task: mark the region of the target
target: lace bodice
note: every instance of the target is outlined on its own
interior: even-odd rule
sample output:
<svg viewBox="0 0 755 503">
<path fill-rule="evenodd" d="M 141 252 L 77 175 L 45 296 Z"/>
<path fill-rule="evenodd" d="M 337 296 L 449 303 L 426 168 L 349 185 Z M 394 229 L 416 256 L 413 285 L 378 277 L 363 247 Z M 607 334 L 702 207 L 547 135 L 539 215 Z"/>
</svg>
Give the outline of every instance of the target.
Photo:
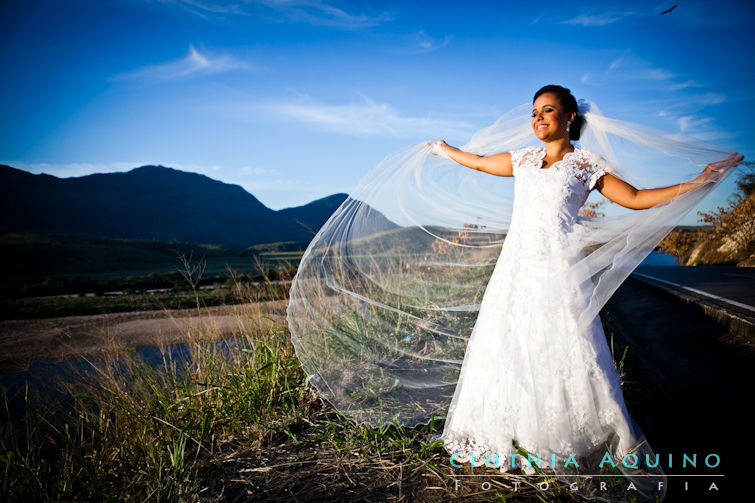
<svg viewBox="0 0 755 503">
<path fill-rule="evenodd" d="M 563 240 L 573 228 L 578 216 L 579 212 L 598 179 L 608 171 L 607 163 L 600 157 L 587 150 L 578 148 L 566 154 L 563 159 L 546 168 L 541 168 L 545 154 L 545 147 L 528 147 L 511 153 L 513 172 L 515 179 L 515 187 L 511 232 L 515 231 L 534 236 L 541 244 L 553 237 L 555 246 L 563 245 Z"/>
<path fill-rule="evenodd" d="M 552 169 L 564 173 L 570 174 L 586 186 L 588 191 L 593 189 L 596 182 L 607 170 L 606 164 L 602 157 L 598 156 L 587 150 L 577 148 L 572 152 L 566 153 L 562 159 L 554 164 L 549 168 L 542 168 L 542 163 L 545 157 L 545 147 L 529 147 L 511 152 L 514 176 L 521 174 L 523 169 L 537 169 L 543 172 Z"/>
</svg>

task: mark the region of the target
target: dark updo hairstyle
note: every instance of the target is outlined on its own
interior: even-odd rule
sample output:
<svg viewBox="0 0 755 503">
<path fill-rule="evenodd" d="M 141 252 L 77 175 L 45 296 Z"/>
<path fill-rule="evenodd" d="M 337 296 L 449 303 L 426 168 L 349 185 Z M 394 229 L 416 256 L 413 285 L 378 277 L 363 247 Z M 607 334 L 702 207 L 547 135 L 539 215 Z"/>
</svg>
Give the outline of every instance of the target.
<svg viewBox="0 0 755 503">
<path fill-rule="evenodd" d="M 533 103 L 541 95 L 547 93 L 554 93 L 558 98 L 562 107 L 568 112 L 575 112 L 575 118 L 571 123 L 569 130 L 570 140 L 576 141 L 579 140 L 584 124 L 584 118 L 579 112 L 577 102 L 575 98 L 568 89 L 558 85 L 546 85 L 536 92 L 533 99 Z"/>
</svg>

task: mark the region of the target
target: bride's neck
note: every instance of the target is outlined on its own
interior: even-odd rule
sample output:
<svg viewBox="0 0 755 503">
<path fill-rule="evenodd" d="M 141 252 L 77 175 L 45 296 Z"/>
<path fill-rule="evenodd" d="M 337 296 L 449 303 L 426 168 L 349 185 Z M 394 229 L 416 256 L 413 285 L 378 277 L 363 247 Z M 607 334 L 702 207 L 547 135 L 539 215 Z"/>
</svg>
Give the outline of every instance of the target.
<svg viewBox="0 0 755 503">
<path fill-rule="evenodd" d="M 545 143 L 545 147 L 546 157 L 549 158 L 561 159 L 566 153 L 574 151 L 574 148 L 568 138 L 563 138 L 561 139 L 555 140 Z"/>
</svg>

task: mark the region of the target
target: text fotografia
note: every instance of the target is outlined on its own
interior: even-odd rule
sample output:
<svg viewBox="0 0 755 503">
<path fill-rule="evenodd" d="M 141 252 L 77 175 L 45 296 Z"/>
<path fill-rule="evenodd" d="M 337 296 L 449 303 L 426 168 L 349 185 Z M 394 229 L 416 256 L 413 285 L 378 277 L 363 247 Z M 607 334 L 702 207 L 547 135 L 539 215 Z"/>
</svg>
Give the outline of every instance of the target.
<svg viewBox="0 0 755 503">
<path fill-rule="evenodd" d="M 710 494 L 714 494 L 720 491 L 719 487 L 716 481 L 708 481 L 701 483 L 692 483 L 684 480 L 682 485 L 677 485 L 677 488 L 685 492 L 685 493 L 696 490 L 706 491 Z M 514 492 L 518 492 L 521 486 L 528 491 L 534 486 L 531 484 L 527 484 L 517 481 L 511 481 Z M 608 482 L 601 481 L 596 484 L 592 483 L 586 485 L 589 486 L 597 485 L 599 491 L 605 492 L 613 489 L 608 488 Z M 488 491 L 494 488 L 490 481 L 482 481 L 479 486 L 481 491 Z M 548 491 L 551 485 L 545 481 L 534 485 L 539 491 Z M 572 491 L 577 491 L 583 488 L 576 482 L 571 482 L 568 487 Z M 630 483 L 625 488 L 626 492 L 638 491 L 634 483 Z M 664 489 L 665 485 L 663 481 L 658 481 L 656 489 L 659 493 Z M 458 491 L 462 482 L 458 479 L 454 479 L 454 490 Z"/>
<path fill-rule="evenodd" d="M 690 454 L 686 453 L 676 456 L 670 453 L 665 458 L 658 454 L 652 456 L 646 455 L 642 457 L 632 453 L 626 454 L 618 463 L 607 450 L 603 456 L 598 468 L 620 468 L 637 469 L 641 467 L 652 468 L 661 467 L 661 463 L 666 462 L 661 468 L 695 468 L 699 467 L 716 468 L 720 465 L 720 455 L 713 453 L 702 455 L 698 458 L 698 453 Z M 535 466 L 539 468 L 554 467 L 560 465 L 567 469 L 579 469 L 579 464 L 572 453 L 564 459 L 557 459 L 555 454 L 550 455 L 550 464 L 544 466 L 542 456 L 538 453 L 535 458 L 531 453 L 526 456 L 517 453 L 499 454 L 493 455 L 485 453 L 485 467 L 502 468 L 508 459 L 511 468 L 531 468 Z M 464 454 L 460 451 L 452 454 L 450 458 L 451 466 L 459 468 L 464 467 L 455 460 Z M 475 453 L 472 453 L 470 460 L 473 466 L 479 466 L 475 461 Z M 549 462 L 547 456 L 545 462 Z"/>
</svg>

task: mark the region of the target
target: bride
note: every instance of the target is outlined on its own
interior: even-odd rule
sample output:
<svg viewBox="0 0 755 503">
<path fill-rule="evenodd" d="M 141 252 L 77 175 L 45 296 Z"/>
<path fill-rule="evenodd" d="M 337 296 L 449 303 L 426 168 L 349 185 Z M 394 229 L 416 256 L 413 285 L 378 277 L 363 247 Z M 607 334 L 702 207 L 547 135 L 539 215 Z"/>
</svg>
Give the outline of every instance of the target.
<svg viewBox="0 0 755 503">
<path fill-rule="evenodd" d="M 444 446 L 456 463 L 467 461 L 475 466 L 495 464 L 505 471 L 520 468 L 527 473 L 535 473 L 534 466 L 564 469 L 553 464 L 553 459 L 574 460 L 576 465 L 596 450 L 616 455 L 619 459 L 639 448 L 641 434 L 630 418 L 625 405 L 618 375 L 598 316 L 582 332 L 578 322 L 580 313 L 586 309 L 592 290 L 581 286 L 573 277 L 570 266 L 584 256 L 569 257 L 568 238 L 590 191 L 594 188 L 611 201 L 632 210 L 648 209 L 692 190 L 723 169 L 737 165 L 743 157 L 735 153 L 723 161 L 709 164 L 694 180 L 665 187 L 640 190 L 608 171 L 605 160 L 591 152 L 576 147 L 570 142 L 579 140 L 584 119 L 579 113 L 577 102 L 568 89 L 550 84 L 537 91 L 533 102 L 531 128 L 543 145 L 486 156 L 469 153 L 439 141 L 428 143 L 431 152 L 473 169 L 497 176 L 515 177 L 513 211 L 509 230 L 480 306 L 443 431 Z M 532 457 L 516 457 L 520 447 Z"/>
<path fill-rule="evenodd" d="M 290 290 L 287 320 L 294 348 L 309 382 L 343 414 L 358 423 L 378 427 L 394 424 L 411 427 L 428 423 L 446 411 L 442 440 L 452 467 L 488 465 L 503 471 L 552 471 L 562 481 L 578 484 L 580 493 L 613 501 L 664 498 L 666 477 L 639 428 L 630 417 L 598 314 L 603 305 L 628 275 L 680 220 L 729 174 L 743 158 L 718 147 L 603 116 L 594 104 L 580 103 L 562 86 L 546 86 L 536 93 L 533 104 L 519 106 L 476 134 L 460 149 L 439 141 L 414 145 L 394 153 L 370 171 L 314 237 L 302 257 Z M 594 189 L 615 204 L 603 215 L 589 199 Z"/>
</svg>

